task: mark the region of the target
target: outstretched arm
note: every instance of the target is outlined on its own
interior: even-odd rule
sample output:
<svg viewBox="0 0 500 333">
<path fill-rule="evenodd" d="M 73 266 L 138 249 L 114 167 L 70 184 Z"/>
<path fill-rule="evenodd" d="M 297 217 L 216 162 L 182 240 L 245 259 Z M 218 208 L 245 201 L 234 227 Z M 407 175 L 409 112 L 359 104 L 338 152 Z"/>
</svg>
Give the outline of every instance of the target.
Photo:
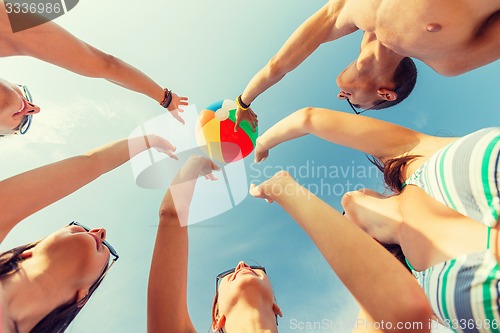
<svg viewBox="0 0 500 333">
<path fill-rule="evenodd" d="M 212 180 L 216 179 L 212 174 L 213 169 L 218 171 L 218 167 L 209 160 L 202 157 L 192 156 L 184 165 L 174 179 L 162 202 L 160 209 L 160 220 L 152 260 L 148 285 L 148 321 L 147 328 L 148 333 L 161 333 L 165 332 L 180 333 L 187 333 L 196 332 L 188 313 L 186 296 L 187 290 L 188 246 L 188 232 L 185 226 L 194 189 L 199 175 L 203 175 Z"/>
<path fill-rule="evenodd" d="M 331 0 L 301 25 L 289 38 L 274 57 L 253 77 L 246 87 L 241 96 L 242 101 L 246 104 L 252 103 L 256 97 L 278 82 L 288 73 L 295 69 L 323 43 L 335 40 L 351 33 L 357 30 L 356 25 L 352 23 L 351 17 L 344 9 L 345 0 Z M 240 108 L 237 112 L 237 117 L 236 126 L 238 126 L 240 121 L 244 119 L 249 120 L 252 124 L 255 117 L 251 109 L 245 111 Z"/>
<path fill-rule="evenodd" d="M 47 21 L 47 23 L 22 31 L 14 33 L 3 33 L 0 45 L 4 44 L 11 51 L 9 55 L 23 55 L 37 58 L 81 75 L 89 77 L 102 78 L 128 89 L 141 93 L 160 103 L 164 98 L 164 90 L 148 76 L 136 68 L 118 58 L 103 52 L 79 39 L 55 23 Z M 168 110 L 175 111 L 180 105 L 186 105 L 187 98 L 174 95 Z M 3 1 L 0 1 L 0 24 L 5 25 L 8 21 Z"/>
<path fill-rule="evenodd" d="M 266 158 L 270 149 L 282 143 L 308 134 L 312 134 L 333 143 L 358 150 L 376 157 L 382 161 L 387 158 L 393 158 L 409 152 L 426 156 L 428 146 L 451 141 L 450 138 L 443 138 L 426 135 L 398 125 L 368 117 L 320 108 L 305 108 L 295 112 L 277 123 L 257 139 L 257 146 L 255 150 L 255 161 L 259 162 Z"/>
<path fill-rule="evenodd" d="M 68 195 L 94 180 L 103 174 L 121 165 L 137 154 L 151 147 L 175 157 L 172 152 L 176 148 L 164 138 L 153 135 L 129 139 L 125 139 L 94 149 L 86 154 L 69 158 L 25 172 L 4 180 L 0 182 L 0 205 L 1 209 L 0 224 L 0 242 L 4 239 L 8 232 L 23 219 Z"/>
<path fill-rule="evenodd" d="M 432 311 L 424 293 L 414 278 L 401 263 L 372 238 L 338 212 L 294 181 L 286 172 L 282 171 L 269 180 L 259 185 L 251 187 L 250 193 L 256 197 L 264 198 L 269 202 L 276 201 L 305 231 L 311 238 L 337 275 L 374 321 L 378 323 L 391 321 L 393 329 L 386 332 L 429 332 L 428 321 L 432 315 Z M 424 325 L 420 331 L 414 327 L 408 330 L 396 329 L 398 322 L 420 322 Z"/>
</svg>

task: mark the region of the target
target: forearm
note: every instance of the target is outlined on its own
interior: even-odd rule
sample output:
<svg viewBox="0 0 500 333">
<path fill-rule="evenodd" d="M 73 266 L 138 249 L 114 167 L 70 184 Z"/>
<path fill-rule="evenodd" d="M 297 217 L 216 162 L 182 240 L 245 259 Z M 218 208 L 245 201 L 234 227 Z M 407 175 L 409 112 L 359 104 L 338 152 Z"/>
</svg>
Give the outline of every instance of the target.
<svg viewBox="0 0 500 333">
<path fill-rule="evenodd" d="M 129 154 L 129 140 L 125 139 L 103 146 L 83 155 L 69 158 L 25 172 L 4 180 L 0 184 L 0 207 L 9 207 L 2 212 L 0 226 L 6 233 L 16 224 L 23 219 L 79 189 L 97 178 L 101 175 L 117 167 L 130 159 L 134 155 L 147 148 L 143 136 L 130 140 L 132 150 Z"/>
<path fill-rule="evenodd" d="M 363 152 L 380 158 L 395 157 L 413 150 L 429 136 L 423 134 L 398 125 L 372 118 L 321 108 L 308 107 L 297 111 L 293 114 L 283 119 L 262 135 L 259 142 L 266 148 L 270 149 L 278 144 L 306 134 L 314 135 L 327 141 Z"/>
<path fill-rule="evenodd" d="M 284 177 L 279 187 L 282 191 L 275 191 L 274 198 L 293 219 L 306 231 L 337 275 L 365 309 L 376 322 L 389 321 L 395 324 L 400 321 L 425 321 L 432 315 L 424 294 L 414 278 L 406 270 L 403 266 L 378 243 L 356 226 L 347 220 L 338 212 L 302 187 L 289 177 Z M 428 329 L 423 329 L 422 332 L 428 332 Z"/>
<path fill-rule="evenodd" d="M 164 98 L 164 91 L 162 87 L 141 71 L 127 63 L 115 57 L 112 57 L 107 71 L 104 72 L 103 78 L 124 88 L 138 92 L 148 96 L 158 102 L 161 102 Z"/>
<path fill-rule="evenodd" d="M 331 11 L 332 3 L 327 3 L 319 10 L 298 27 L 283 45 L 277 53 L 267 64 L 267 65 L 256 74 L 249 83 L 242 94 L 242 99 L 246 104 L 250 104 L 259 95 L 278 82 L 288 73 L 292 71 L 296 68 L 316 50 L 322 43 L 333 40 L 351 32 L 352 28 L 346 29 L 343 27 L 339 28 L 335 25 L 339 11 Z"/>
<path fill-rule="evenodd" d="M 147 333 L 178 332 L 187 332 L 193 329 L 188 313 L 187 304 L 187 283 L 188 261 L 188 229 L 180 227 L 178 216 L 173 203 L 172 197 L 169 190 L 164 199 L 165 204 L 164 209 L 160 211 L 160 219 L 152 259 L 148 283 L 147 316 Z"/>
<path fill-rule="evenodd" d="M 265 67 L 260 70 L 249 82 L 241 95 L 242 100 L 245 104 L 249 104 L 253 102 L 257 97 L 282 79 L 290 69 L 286 69 L 278 66 L 273 57 L 268 63 Z"/>
<path fill-rule="evenodd" d="M 284 118 L 269 129 L 257 139 L 258 143 L 267 150 L 271 149 L 280 144 L 303 136 L 309 134 L 309 129 L 305 126 L 308 116 L 304 110 L 299 110 Z"/>
</svg>

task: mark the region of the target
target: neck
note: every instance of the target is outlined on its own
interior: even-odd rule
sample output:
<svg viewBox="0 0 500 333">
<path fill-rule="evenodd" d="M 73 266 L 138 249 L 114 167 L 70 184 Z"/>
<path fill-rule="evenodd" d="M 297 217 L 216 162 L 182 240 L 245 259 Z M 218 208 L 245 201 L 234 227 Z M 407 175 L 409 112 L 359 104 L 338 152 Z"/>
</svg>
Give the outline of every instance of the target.
<svg viewBox="0 0 500 333">
<path fill-rule="evenodd" d="M 16 322 L 20 333 L 28 332 L 51 311 L 60 305 L 68 302 L 71 298 L 67 296 L 71 294 L 62 281 L 57 280 L 54 276 L 45 270 L 37 268 L 36 261 L 33 257 L 20 262 L 20 269 L 16 272 L 5 278 L 0 281 L 2 291 L 2 299 L 3 306 L 2 311 L 9 321 Z"/>
<path fill-rule="evenodd" d="M 227 316 L 224 328 L 225 332 L 230 333 L 236 332 L 241 333 L 278 333 L 275 316 L 272 308 L 268 308 L 268 302 L 266 307 L 258 307 L 248 304 L 237 304 L 231 309 L 231 313 Z"/>
<path fill-rule="evenodd" d="M 360 52 L 357 61 L 358 68 L 361 72 L 365 70 L 371 72 L 374 77 L 381 82 L 391 82 L 393 74 L 400 62 L 405 57 L 387 48 L 379 42 L 374 33 L 365 32 L 361 43 Z"/>
</svg>

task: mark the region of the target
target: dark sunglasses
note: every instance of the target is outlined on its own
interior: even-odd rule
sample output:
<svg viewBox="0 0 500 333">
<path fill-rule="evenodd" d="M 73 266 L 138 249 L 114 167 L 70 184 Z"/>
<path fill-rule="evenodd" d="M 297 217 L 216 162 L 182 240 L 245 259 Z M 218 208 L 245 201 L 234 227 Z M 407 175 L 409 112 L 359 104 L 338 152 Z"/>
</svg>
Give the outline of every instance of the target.
<svg viewBox="0 0 500 333">
<path fill-rule="evenodd" d="M 216 300 L 218 297 L 218 290 L 221 280 L 228 275 L 234 273 L 236 269 L 236 267 L 222 272 L 217 275 L 216 278 Z M 262 270 L 267 276 L 267 273 L 265 267 L 257 265 L 252 265 L 254 266 L 249 266 L 250 269 L 257 270 Z M 278 325 L 277 315 L 275 315 L 276 319 L 276 324 Z"/>
<path fill-rule="evenodd" d="M 110 268 L 112 264 L 118 260 L 119 256 L 118 254 L 112 245 L 111 245 L 105 240 L 103 243 L 103 245 L 107 247 L 109 249 L 110 253 L 113 257 L 113 261 L 111 265 L 109 266 Z M 73 221 L 67 225 L 71 226 L 74 225 L 78 226 L 82 228 L 88 232 L 93 229 L 91 229 L 75 221 Z"/>
<path fill-rule="evenodd" d="M 375 104 L 371 107 L 367 109 L 363 110 L 364 109 L 357 110 L 359 109 L 355 107 L 347 97 L 346 100 L 355 114 L 359 115 L 367 111 L 372 110 L 376 107 L 387 101 L 385 100 L 380 101 Z"/>
<path fill-rule="evenodd" d="M 218 288 L 220 283 L 223 278 L 230 274 L 235 272 L 236 268 L 237 267 L 230 269 L 222 272 L 216 276 L 216 295 L 218 292 Z M 257 270 L 262 270 L 267 276 L 267 273 L 265 267 L 256 265 L 254 266 L 249 266 L 250 269 Z"/>
</svg>

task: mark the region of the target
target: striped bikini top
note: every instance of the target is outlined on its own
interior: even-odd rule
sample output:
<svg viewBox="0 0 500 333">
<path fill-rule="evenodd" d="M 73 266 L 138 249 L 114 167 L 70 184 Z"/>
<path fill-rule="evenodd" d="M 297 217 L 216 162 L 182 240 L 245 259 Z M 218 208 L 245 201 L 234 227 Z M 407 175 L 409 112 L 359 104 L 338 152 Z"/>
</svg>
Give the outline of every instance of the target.
<svg viewBox="0 0 500 333">
<path fill-rule="evenodd" d="M 460 213 L 489 227 L 494 227 L 499 217 L 500 207 L 500 194 L 499 190 L 500 176 L 500 127 L 482 129 L 461 138 L 442 148 L 433 155 L 418 169 L 408 179 L 402 186 L 410 184 L 415 185 L 424 190 L 428 195 Z"/>
<path fill-rule="evenodd" d="M 494 226 L 498 219 L 500 208 L 499 180 L 500 176 L 500 127 L 482 129 L 457 140 L 439 150 L 427 161 L 404 183 L 418 186 L 435 199 L 458 212 L 487 226 L 486 249 L 480 252 L 466 254 L 437 264 L 422 271 L 417 271 L 406 261 L 430 301 L 433 311 L 443 324 L 458 333 L 479 332 L 484 331 L 463 325 L 463 322 L 483 323 L 495 328 L 487 332 L 498 332 L 500 321 L 500 305 L 497 301 L 500 294 L 500 269 L 494 254 L 489 250 L 490 228 Z"/>
</svg>

